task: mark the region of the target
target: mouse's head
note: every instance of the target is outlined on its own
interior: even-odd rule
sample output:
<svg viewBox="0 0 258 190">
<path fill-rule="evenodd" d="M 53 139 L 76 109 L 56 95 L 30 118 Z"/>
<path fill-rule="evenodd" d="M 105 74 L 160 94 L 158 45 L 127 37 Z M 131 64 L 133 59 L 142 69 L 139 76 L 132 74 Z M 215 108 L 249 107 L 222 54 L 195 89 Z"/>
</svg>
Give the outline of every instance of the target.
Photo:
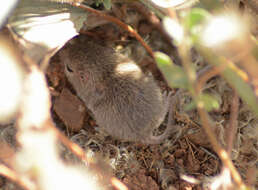
<svg viewBox="0 0 258 190">
<path fill-rule="evenodd" d="M 75 86 L 79 88 L 86 88 L 94 87 L 95 85 L 104 81 L 107 76 L 113 72 L 116 63 L 115 58 L 115 51 L 111 48 L 101 46 L 95 43 L 89 41 L 89 42 L 82 44 L 70 44 L 68 45 L 60 51 L 60 57 L 65 66 L 65 73 L 69 81 Z"/>
</svg>

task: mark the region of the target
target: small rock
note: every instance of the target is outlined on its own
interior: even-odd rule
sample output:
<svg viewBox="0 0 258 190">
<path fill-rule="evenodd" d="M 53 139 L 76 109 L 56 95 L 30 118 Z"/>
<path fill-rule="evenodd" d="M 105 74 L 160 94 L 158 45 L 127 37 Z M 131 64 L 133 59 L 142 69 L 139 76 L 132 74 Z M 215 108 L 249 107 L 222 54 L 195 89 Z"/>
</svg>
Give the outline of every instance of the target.
<svg viewBox="0 0 258 190">
<path fill-rule="evenodd" d="M 84 116 L 85 118 L 86 110 L 84 104 L 78 97 L 74 95 L 66 88 L 64 88 L 59 96 L 54 103 L 54 110 L 59 117 L 64 123 L 71 131 L 78 132 L 83 126 Z"/>
</svg>

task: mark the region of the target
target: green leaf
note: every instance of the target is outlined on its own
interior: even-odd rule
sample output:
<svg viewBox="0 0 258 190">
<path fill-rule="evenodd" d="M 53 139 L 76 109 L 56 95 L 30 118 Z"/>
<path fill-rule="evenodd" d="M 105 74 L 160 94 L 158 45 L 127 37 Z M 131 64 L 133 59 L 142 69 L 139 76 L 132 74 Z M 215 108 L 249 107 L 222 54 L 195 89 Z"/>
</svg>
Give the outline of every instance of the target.
<svg viewBox="0 0 258 190">
<path fill-rule="evenodd" d="M 196 102 L 192 100 L 191 102 L 184 106 L 183 110 L 188 111 L 192 110 L 196 108 Z"/>
<path fill-rule="evenodd" d="M 258 104 L 257 99 L 252 89 L 249 84 L 246 83 L 236 72 L 231 69 L 227 68 L 223 73 L 223 75 L 228 82 L 228 83 L 235 88 L 238 94 L 252 109 L 257 115 L 258 113 Z"/>
<path fill-rule="evenodd" d="M 184 19 L 184 25 L 186 28 L 187 29 L 191 31 L 194 31 L 194 27 L 199 26 L 201 24 L 210 17 L 211 17 L 210 13 L 203 9 L 199 8 L 193 8 L 186 16 Z"/>
<path fill-rule="evenodd" d="M 204 93 L 200 95 L 197 101 L 198 101 L 198 104 L 202 106 L 203 108 L 204 106 L 204 109 L 208 111 L 208 112 L 214 110 L 219 109 L 219 102 L 218 97 L 215 96 L 211 94 Z M 183 108 L 185 109 L 183 110 L 187 111 L 191 110 L 195 108 L 196 108 L 197 104 L 197 102 L 193 100 Z"/>
<path fill-rule="evenodd" d="M 210 94 L 203 93 L 200 97 L 199 101 L 198 99 L 198 104 L 203 104 L 204 107 L 208 112 L 213 110 L 215 109 L 219 109 L 219 103 L 218 99 L 214 96 Z"/>
<path fill-rule="evenodd" d="M 105 9 L 110 10 L 111 8 L 112 3 L 111 0 L 103 0 L 103 2 Z"/>
<path fill-rule="evenodd" d="M 236 90 L 238 94 L 249 106 L 258 116 L 258 104 L 257 99 L 250 85 L 243 80 L 238 73 L 229 67 L 229 66 L 225 68 L 225 69 L 222 73 L 223 76 L 232 87 Z M 207 61 L 214 65 L 219 66 L 223 65 L 227 66 L 229 63 L 223 58 L 216 55 L 206 48 L 200 46 L 196 46 L 199 51 Z"/>
<path fill-rule="evenodd" d="M 158 64 L 163 66 L 167 65 L 166 66 L 172 65 L 173 63 L 169 56 L 168 56 L 165 54 L 161 52 L 155 52 L 155 58 Z"/>
<path fill-rule="evenodd" d="M 188 88 L 188 79 L 184 71 L 181 67 L 174 64 L 173 63 L 171 59 L 165 54 L 160 52 L 156 52 L 155 55 L 155 57 L 158 67 L 164 76 L 169 86 L 173 88 Z"/>
<path fill-rule="evenodd" d="M 183 24 L 183 25 L 186 31 L 189 31 L 191 41 L 194 42 L 198 41 L 200 33 L 202 32 L 203 28 L 203 23 L 205 23 L 211 16 L 206 10 L 199 8 L 194 8 L 184 17 Z"/>
</svg>

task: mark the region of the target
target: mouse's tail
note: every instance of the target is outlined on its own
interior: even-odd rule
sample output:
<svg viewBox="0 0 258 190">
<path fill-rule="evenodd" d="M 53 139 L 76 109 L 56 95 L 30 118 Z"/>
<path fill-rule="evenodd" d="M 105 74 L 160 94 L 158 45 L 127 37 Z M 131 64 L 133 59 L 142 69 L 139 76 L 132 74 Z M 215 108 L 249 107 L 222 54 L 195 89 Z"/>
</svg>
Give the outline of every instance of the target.
<svg viewBox="0 0 258 190">
<path fill-rule="evenodd" d="M 167 126 L 167 127 L 163 134 L 158 136 L 151 135 L 151 137 L 147 139 L 146 139 L 144 143 L 149 144 L 162 144 L 160 143 L 164 142 L 164 140 L 170 137 L 173 133 L 178 133 L 176 132 L 180 131 L 181 127 L 178 125 L 175 125 L 171 126 Z"/>
</svg>

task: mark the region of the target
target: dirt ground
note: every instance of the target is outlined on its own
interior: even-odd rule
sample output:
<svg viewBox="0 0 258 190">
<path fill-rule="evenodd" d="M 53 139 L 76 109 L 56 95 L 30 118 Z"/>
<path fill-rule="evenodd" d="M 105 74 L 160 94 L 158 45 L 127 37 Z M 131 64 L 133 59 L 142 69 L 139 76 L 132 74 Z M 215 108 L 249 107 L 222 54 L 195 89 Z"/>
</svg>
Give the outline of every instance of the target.
<svg viewBox="0 0 258 190">
<path fill-rule="evenodd" d="M 164 189 L 193 190 L 206 189 L 216 178 L 221 171 L 222 165 L 220 160 L 214 151 L 210 143 L 208 138 L 202 129 L 202 125 L 200 119 L 196 110 L 185 111 L 185 107 L 191 102 L 191 97 L 187 92 L 183 93 L 177 106 L 175 116 L 176 124 L 180 126 L 178 130 L 160 145 L 145 145 L 137 143 L 127 142 L 122 142 L 104 134 L 99 130 L 90 111 L 83 104 L 67 81 L 63 71 L 63 64 L 60 62 L 59 55 L 55 55 L 52 59 L 47 72 L 47 78 L 52 98 L 52 116 L 58 128 L 62 130 L 72 141 L 80 145 L 87 153 L 98 156 L 104 163 L 110 167 L 111 173 L 127 185 L 132 190 L 153 190 Z M 162 90 L 163 91 L 170 91 L 174 94 L 178 89 L 169 89 L 154 61 L 145 51 L 138 41 L 114 24 L 109 23 L 87 31 L 85 30 L 81 32 L 102 41 L 133 59 L 146 73 L 151 72 Z M 171 57 L 176 64 L 180 65 L 180 58 L 178 55 L 176 47 L 169 43 L 168 38 L 164 32 L 160 29 L 157 18 L 138 4 L 117 4 L 113 8 L 112 14 L 134 27 L 151 48 L 155 51 L 162 51 Z M 257 170 L 258 166 L 258 119 L 240 99 L 238 119 L 238 125 L 232 157 L 233 162 L 244 180 L 248 180 L 248 173 L 253 170 Z M 205 86 L 204 90 L 210 93 L 218 98 L 220 106 L 218 110 L 209 113 L 215 124 L 214 130 L 217 137 L 222 146 L 226 146 L 228 134 L 225 133 L 229 123 L 230 110 L 234 92 L 222 77 L 217 76 L 209 80 Z M 193 49 L 192 52 L 192 60 L 198 70 L 204 68 L 206 64 L 202 57 Z M 17 189 L 3 178 L 0 177 L 0 189 Z M 165 120 L 162 125 L 156 132 L 159 134 L 165 129 L 167 121 Z M 64 151 L 63 157 L 71 161 L 71 153 Z M 10 128 L 5 128 L 2 133 L 8 137 Z M 186 180 L 186 176 L 195 178 L 193 184 Z M 258 188 L 258 178 L 256 177 L 256 188 Z"/>
</svg>

